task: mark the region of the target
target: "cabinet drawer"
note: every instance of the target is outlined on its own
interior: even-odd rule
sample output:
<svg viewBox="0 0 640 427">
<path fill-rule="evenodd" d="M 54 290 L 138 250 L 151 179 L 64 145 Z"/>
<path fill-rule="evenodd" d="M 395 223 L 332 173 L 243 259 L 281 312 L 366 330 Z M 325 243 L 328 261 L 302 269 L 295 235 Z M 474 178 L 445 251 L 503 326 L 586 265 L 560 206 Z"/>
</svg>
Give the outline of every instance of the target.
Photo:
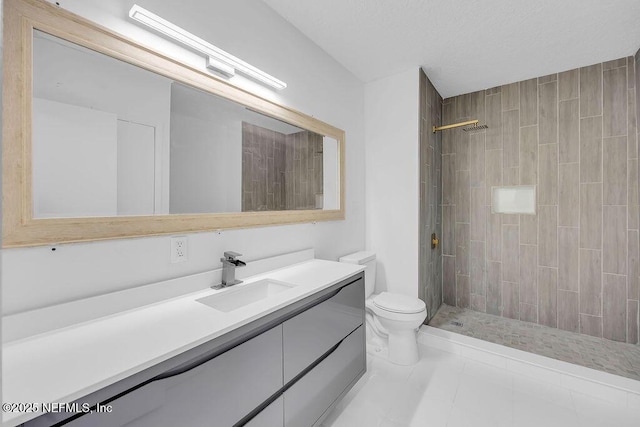
<svg viewBox="0 0 640 427">
<path fill-rule="evenodd" d="M 365 337 L 364 324 L 353 332 L 328 356 L 304 376 L 284 392 L 285 427 L 309 427 L 314 425 L 334 402 L 366 368 L 365 347 Z"/>
<path fill-rule="evenodd" d="M 321 356 L 333 346 L 362 324 L 364 320 L 364 282 L 362 278 L 340 289 L 336 295 L 283 323 L 284 356 L 284 382 L 287 383 Z"/>
<path fill-rule="evenodd" d="M 284 427 L 284 401 L 282 396 L 279 397 L 243 426 L 246 427 Z"/>
<path fill-rule="evenodd" d="M 112 413 L 106 414 L 93 413 L 81 417 L 67 425 L 71 427 L 115 427 L 119 426 L 136 427 L 173 427 L 182 425 L 197 426 L 232 426 L 282 388 L 282 330 L 280 325 L 233 348 L 222 354 L 187 371 L 151 383 L 124 395 L 110 403 L 113 407 Z"/>
<path fill-rule="evenodd" d="M 90 413 L 82 416 L 63 425 L 69 427 L 118 427 L 135 425 L 135 420 L 151 413 L 161 407 L 165 402 L 165 389 L 162 382 L 152 382 L 117 399 L 105 405 L 111 405 L 113 411 L 102 413 Z M 55 424 L 55 414 L 46 414 L 29 422 L 25 423 L 24 427 L 43 427 Z"/>
</svg>

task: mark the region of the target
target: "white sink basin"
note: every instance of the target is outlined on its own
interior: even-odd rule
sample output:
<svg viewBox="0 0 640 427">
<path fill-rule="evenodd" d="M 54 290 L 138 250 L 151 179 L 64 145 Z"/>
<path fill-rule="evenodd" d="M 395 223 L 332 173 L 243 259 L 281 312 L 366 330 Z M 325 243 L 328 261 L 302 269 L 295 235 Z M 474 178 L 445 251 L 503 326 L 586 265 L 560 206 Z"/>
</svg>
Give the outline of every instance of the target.
<svg viewBox="0 0 640 427">
<path fill-rule="evenodd" d="M 247 284 L 235 285 L 219 293 L 206 297 L 198 299 L 197 301 L 217 310 L 224 312 L 229 312 L 259 301 L 266 299 L 272 296 L 291 289 L 297 285 L 270 279 L 264 279 L 259 281 Z"/>
</svg>

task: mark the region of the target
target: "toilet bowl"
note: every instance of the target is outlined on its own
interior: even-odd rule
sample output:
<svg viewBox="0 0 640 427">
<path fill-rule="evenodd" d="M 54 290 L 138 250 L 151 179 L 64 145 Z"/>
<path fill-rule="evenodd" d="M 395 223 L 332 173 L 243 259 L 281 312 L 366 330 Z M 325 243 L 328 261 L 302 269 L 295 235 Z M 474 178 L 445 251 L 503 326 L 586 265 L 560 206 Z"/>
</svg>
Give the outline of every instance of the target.
<svg viewBox="0 0 640 427">
<path fill-rule="evenodd" d="M 419 354 L 416 337 L 416 332 L 427 316 L 425 303 L 417 298 L 401 294 L 389 292 L 382 292 L 378 294 L 372 294 L 375 288 L 376 258 L 375 253 L 363 251 L 341 257 L 339 261 L 350 263 L 365 265 L 365 305 L 367 313 L 367 340 L 369 344 L 377 348 L 381 346 L 385 346 L 388 360 L 393 363 L 401 365 L 411 365 L 419 361 Z"/>
</svg>

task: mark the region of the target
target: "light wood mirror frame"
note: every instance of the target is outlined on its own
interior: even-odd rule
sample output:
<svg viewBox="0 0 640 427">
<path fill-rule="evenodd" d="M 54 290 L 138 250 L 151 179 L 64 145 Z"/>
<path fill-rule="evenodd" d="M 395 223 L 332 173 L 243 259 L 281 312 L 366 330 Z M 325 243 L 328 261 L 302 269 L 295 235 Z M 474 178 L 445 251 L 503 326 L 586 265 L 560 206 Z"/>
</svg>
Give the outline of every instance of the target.
<svg viewBox="0 0 640 427">
<path fill-rule="evenodd" d="M 344 163 L 345 141 L 344 131 L 299 112 L 272 102 L 229 84 L 207 73 L 185 65 L 81 17 L 40 0 L 4 0 L 4 48 L 2 162 L 2 202 L 3 247 L 16 247 L 206 231 L 345 219 L 345 167 Z M 269 116 L 334 139 L 338 141 L 339 187 L 339 210 L 300 210 L 203 214 L 34 219 L 32 205 L 31 147 L 32 75 L 32 42 L 34 28 L 112 57 L 233 101 Z"/>
</svg>

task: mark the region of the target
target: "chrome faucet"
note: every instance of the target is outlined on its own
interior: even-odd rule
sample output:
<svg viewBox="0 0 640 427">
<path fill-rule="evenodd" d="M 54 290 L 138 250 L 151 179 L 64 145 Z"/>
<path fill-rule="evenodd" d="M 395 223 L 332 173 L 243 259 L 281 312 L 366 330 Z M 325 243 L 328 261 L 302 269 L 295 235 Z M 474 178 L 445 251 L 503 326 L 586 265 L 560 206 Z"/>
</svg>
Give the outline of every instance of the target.
<svg viewBox="0 0 640 427">
<path fill-rule="evenodd" d="M 238 267 L 242 267 L 246 265 L 246 263 L 238 259 L 242 254 L 230 251 L 226 251 L 228 252 L 224 252 L 224 257 L 219 259 L 223 263 L 222 282 L 220 285 L 215 286 L 215 288 L 222 288 L 242 283 L 242 280 L 235 280 L 235 269 Z"/>
</svg>

